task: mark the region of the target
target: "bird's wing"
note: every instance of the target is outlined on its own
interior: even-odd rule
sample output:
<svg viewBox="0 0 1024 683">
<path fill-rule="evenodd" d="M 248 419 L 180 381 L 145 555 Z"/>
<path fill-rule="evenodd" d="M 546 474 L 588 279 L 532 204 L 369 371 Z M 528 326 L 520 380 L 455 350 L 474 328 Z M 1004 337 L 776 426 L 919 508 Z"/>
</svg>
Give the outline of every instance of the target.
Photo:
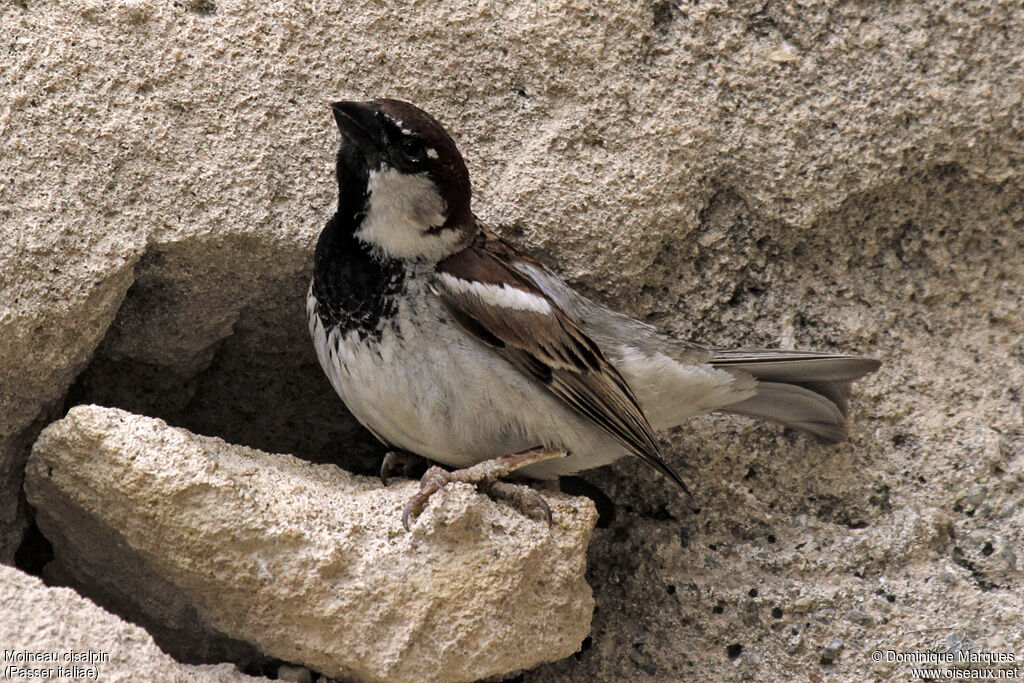
<svg viewBox="0 0 1024 683">
<path fill-rule="evenodd" d="M 665 336 L 652 326 L 613 310 L 578 293 L 546 266 L 512 250 L 507 258 L 515 269 L 526 277 L 560 308 L 576 321 L 582 328 L 605 352 L 615 365 L 621 369 L 620 363 L 624 358 L 638 355 L 648 357 L 662 353 L 681 364 L 706 363 L 712 356 L 711 350 L 706 346 L 690 341 Z M 496 240 L 506 248 L 511 248 L 485 227 L 481 226 L 489 240 Z"/>
<path fill-rule="evenodd" d="M 484 231 L 472 244 L 437 264 L 434 290 L 455 320 L 467 331 L 514 365 L 520 371 L 534 378 L 573 410 L 607 432 L 632 452 L 672 479 L 685 490 L 685 485 L 663 460 L 649 424 L 631 389 L 600 348 L 584 331 L 580 324 L 514 265 L 524 258 L 516 250 L 489 231 Z"/>
</svg>

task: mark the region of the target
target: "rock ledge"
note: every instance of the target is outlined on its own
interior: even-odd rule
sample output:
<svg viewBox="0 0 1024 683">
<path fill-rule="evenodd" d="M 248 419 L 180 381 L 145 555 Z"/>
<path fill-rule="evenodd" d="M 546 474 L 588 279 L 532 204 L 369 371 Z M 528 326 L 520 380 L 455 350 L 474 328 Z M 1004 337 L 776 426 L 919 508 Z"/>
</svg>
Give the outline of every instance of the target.
<svg viewBox="0 0 1024 683">
<path fill-rule="evenodd" d="M 550 528 L 461 485 L 435 498 L 409 534 L 400 525 L 400 509 L 417 485 L 413 481 L 384 487 L 331 466 L 311 464 L 289 456 L 269 454 L 167 426 L 164 422 L 113 409 L 81 405 L 43 431 L 30 456 L 25 489 L 41 530 L 54 544 L 61 572 L 86 594 L 128 596 L 141 621 L 174 622 L 168 617 L 192 610 L 209 629 L 257 646 L 263 653 L 334 675 L 368 681 L 469 681 L 528 668 L 573 654 L 589 632 L 594 600 L 584 577 L 587 545 L 597 516 L 589 500 L 550 495 L 555 522 Z"/>
</svg>

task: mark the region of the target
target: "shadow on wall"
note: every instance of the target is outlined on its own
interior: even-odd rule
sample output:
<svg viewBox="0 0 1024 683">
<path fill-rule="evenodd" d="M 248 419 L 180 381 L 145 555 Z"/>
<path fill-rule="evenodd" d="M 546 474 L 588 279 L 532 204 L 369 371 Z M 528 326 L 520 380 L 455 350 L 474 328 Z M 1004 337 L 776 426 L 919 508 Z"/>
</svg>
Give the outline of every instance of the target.
<svg viewBox="0 0 1024 683">
<path fill-rule="evenodd" d="M 301 249 L 295 244 L 256 244 L 250 237 L 211 237 L 205 240 L 154 247 L 136 266 L 136 278 L 114 322 L 94 356 L 69 391 L 64 407 L 92 403 L 160 418 L 174 426 L 270 452 L 289 453 L 311 461 L 334 463 L 359 474 L 373 474 L 379 466 L 380 444 L 352 418 L 323 375 L 310 342 L 305 322 L 305 298 L 311 264 L 312 245 Z"/>
</svg>

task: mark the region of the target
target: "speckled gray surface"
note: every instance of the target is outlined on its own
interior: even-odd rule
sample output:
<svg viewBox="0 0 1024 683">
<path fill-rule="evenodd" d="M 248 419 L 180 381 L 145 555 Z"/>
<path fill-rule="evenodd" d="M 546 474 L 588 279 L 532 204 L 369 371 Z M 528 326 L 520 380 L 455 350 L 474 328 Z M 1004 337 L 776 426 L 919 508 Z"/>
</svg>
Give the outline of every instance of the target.
<svg viewBox="0 0 1024 683">
<path fill-rule="evenodd" d="M 1019 664 L 1023 648 L 1020 551 L 1024 542 L 1024 433 L 1019 393 L 1024 377 L 1020 354 L 1024 193 L 1014 186 L 971 178 L 962 169 L 947 167 L 860 197 L 813 226 L 823 235 L 813 245 L 800 240 L 768 246 L 764 268 L 747 271 L 761 294 L 743 291 L 724 307 L 720 336 L 759 310 L 762 323 L 750 325 L 747 339 L 768 341 L 790 324 L 803 345 L 874 348 L 888 363 L 856 391 L 851 442 L 834 448 L 737 419 L 699 419 L 670 438 L 695 487 L 695 500 L 687 505 L 645 470 L 623 463 L 593 477 L 616 500 L 629 503 L 610 529 L 599 529 L 591 546 L 589 576 L 598 600 L 591 648 L 578 659 L 527 675 L 526 681 L 685 677 L 712 680 L 912 680 L 912 664 L 872 661 L 875 650 L 912 653 L 971 646 L 977 652 L 1013 653 Z M 739 210 L 731 215 L 730 237 L 747 229 Z M 699 287 L 677 295 L 696 306 Z M 820 250 L 811 265 L 794 251 Z M 837 642 L 842 646 L 830 664 L 827 648 Z M 821 304 L 843 292 L 830 311 Z"/>
<path fill-rule="evenodd" d="M 367 443 L 341 418 L 304 338 L 301 305 L 308 254 L 332 203 L 331 152 L 336 137 L 324 104 L 336 97 L 399 96 L 431 110 L 454 132 L 474 176 L 477 213 L 597 298 L 679 334 L 723 345 L 785 343 L 876 354 L 888 364 L 857 389 L 852 442 L 833 450 L 738 419 L 699 419 L 669 437 L 673 462 L 688 465 L 696 500 L 684 504 L 657 478 L 629 462 L 592 476 L 624 507 L 613 529 L 599 530 L 590 549 L 590 577 L 598 603 L 591 645 L 581 656 L 526 675 L 533 680 L 633 679 L 878 680 L 909 676 L 907 666 L 874 668 L 872 648 L 913 648 L 965 638 L 979 648 L 1023 651 L 1020 614 L 1023 341 L 1024 58 L 1019 49 L 1024 13 L 1016 3 L 618 2 L 530 6 L 483 3 L 133 2 L 18 2 L 0 11 L 1 88 L 12 96 L 0 100 L 0 291 L 0 431 L 4 480 L 15 491 L 28 443 L 65 400 L 112 403 L 245 444 L 327 460 L 358 450 L 349 466 L 368 470 Z M 8 558 L 20 530 L 9 494 L 3 512 Z"/>
</svg>

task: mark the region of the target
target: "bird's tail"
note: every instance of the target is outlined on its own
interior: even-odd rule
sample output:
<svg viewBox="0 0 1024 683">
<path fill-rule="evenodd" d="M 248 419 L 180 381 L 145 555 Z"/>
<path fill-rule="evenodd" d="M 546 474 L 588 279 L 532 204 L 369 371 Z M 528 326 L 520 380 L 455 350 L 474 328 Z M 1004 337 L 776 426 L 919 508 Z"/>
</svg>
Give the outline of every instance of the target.
<svg viewBox="0 0 1024 683">
<path fill-rule="evenodd" d="M 846 418 L 851 382 L 878 369 L 881 361 L 865 357 L 783 350 L 754 350 L 715 350 L 710 363 L 717 368 L 748 373 L 758 380 L 757 395 L 724 407 L 720 411 L 776 421 L 790 427 L 806 431 L 827 442 L 838 442 L 846 439 Z"/>
</svg>

